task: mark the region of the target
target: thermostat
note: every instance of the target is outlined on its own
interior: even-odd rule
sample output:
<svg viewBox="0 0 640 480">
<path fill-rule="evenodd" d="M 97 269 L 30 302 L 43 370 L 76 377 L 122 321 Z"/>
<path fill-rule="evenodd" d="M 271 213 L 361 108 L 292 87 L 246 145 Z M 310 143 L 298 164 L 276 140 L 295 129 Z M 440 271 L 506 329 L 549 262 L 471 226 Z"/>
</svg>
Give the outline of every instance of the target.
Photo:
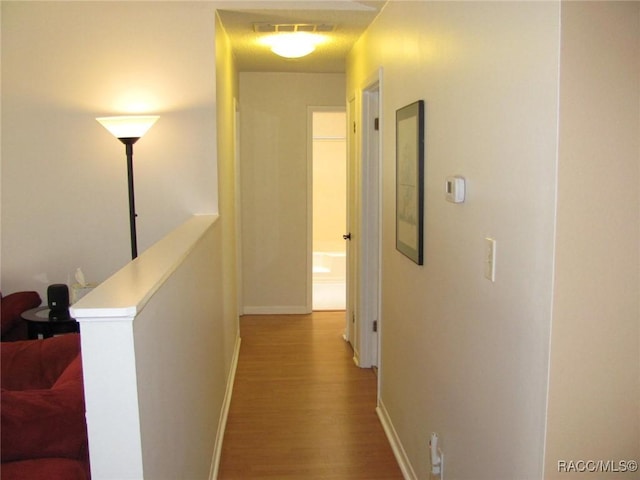
<svg viewBox="0 0 640 480">
<path fill-rule="evenodd" d="M 446 178 L 445 187 L 446 200 L 453 203 L 460 203 L 464 202 L 465 198 L 465 179 L 460 176 L 451 176 Z"/>
</svg>

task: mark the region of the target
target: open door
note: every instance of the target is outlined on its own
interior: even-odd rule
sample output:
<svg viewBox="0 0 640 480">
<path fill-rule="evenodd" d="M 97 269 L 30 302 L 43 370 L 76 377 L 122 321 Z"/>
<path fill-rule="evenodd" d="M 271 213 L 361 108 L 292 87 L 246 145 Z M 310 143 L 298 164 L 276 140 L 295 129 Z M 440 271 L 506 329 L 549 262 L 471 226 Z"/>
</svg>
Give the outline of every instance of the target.
<svg viewBox="0 0 640 480">
<path fill-rule="evenodd" d="M 358 288 L 357 247 L 356 239 L 358 230 L 356 214 L 358 209 L 357 198 L 357 186 L 356 123 L 356 105 L 355 98 L 351 98 L 348 103 L 347 132 L 347 207 L 346 230 L 344 237 L 346 242 L 347 262 L 346 317 L 345 339 L 351 344 L 354 351 L 354 360 L 357 365 L 358 351 L 356 325 L 356 300 Z"/>
<path fill-rule="evenodd" d="M 348 252 L 350 272 L 348 276 L 348 300 L 349 338 L 354 350 L 354 362 L 363 369 L 378 366 L 381 294 L 381 179 L 380 134 L 381 119 L 379 110 L 380 102 L 380 72 L 376 72 L 361 93 L 361 105 L 359 118 L 355 100 L 349 102 L 349 194 L 348 222 L 350 237 Z"/>
</svg>

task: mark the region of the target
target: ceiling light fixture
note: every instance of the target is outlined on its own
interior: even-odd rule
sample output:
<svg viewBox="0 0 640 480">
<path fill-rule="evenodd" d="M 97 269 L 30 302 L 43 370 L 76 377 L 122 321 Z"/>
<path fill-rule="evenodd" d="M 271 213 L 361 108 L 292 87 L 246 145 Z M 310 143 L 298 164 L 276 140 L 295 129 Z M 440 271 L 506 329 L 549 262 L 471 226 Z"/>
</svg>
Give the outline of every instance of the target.
<svg viewBox="0 0 640 480">
<path fill-rule="evenodd" d="M 272 52 L 280 56 L 287 58 L 299 58 L 308 55 L 314 51 L 317 45 L 324 41 L 322 36 L 304 32 L 294 32 L 290 33 L 279 33 L 262 38 L 262 42 L 270 47 Z"/>
</svg>

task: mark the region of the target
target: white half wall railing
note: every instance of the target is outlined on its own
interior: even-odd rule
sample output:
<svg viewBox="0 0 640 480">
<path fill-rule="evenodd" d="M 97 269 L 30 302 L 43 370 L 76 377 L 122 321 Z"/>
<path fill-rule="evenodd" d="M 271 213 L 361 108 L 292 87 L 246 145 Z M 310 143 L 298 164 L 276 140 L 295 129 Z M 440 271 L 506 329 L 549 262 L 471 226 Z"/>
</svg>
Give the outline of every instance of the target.
<svg viewBox="0 0 640 480">
<path fill-rule="evenodd" d="M 239 346 L 237 319 L 231 321 L 223 319 L 222 274 L 222 230 L 216 214 L 193 217 L 143 253 L 72 306 L 71 313 L 80 323 L 87 422 L 92 480 L 158 479 L 209 479 L 215 477 Z M 225 342 L 236 342 L 232 348 L 225 348 Z M 232 352 L 233 358 L 225 358 L 225 352 Z"/>
</svg>

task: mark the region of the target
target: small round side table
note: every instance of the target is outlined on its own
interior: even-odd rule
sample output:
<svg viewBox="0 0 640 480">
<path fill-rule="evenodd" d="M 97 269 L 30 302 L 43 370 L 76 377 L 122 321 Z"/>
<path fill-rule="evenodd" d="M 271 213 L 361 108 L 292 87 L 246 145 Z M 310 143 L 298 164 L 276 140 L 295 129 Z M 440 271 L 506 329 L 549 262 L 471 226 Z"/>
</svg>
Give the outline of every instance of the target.
<svg viewBox="0 0 640 480">
<path fill-rule="evenodd" d="M 47 307 L 39 307 L 25 311 L 20 315 L 27 323 L 29 339 L 41 339 L 68 333 L 75 333 L 79 332 L 79 325 L 77 321 L 69 315 L 68 310 L 61 312 L 52 311 Z"/>
</svg>

